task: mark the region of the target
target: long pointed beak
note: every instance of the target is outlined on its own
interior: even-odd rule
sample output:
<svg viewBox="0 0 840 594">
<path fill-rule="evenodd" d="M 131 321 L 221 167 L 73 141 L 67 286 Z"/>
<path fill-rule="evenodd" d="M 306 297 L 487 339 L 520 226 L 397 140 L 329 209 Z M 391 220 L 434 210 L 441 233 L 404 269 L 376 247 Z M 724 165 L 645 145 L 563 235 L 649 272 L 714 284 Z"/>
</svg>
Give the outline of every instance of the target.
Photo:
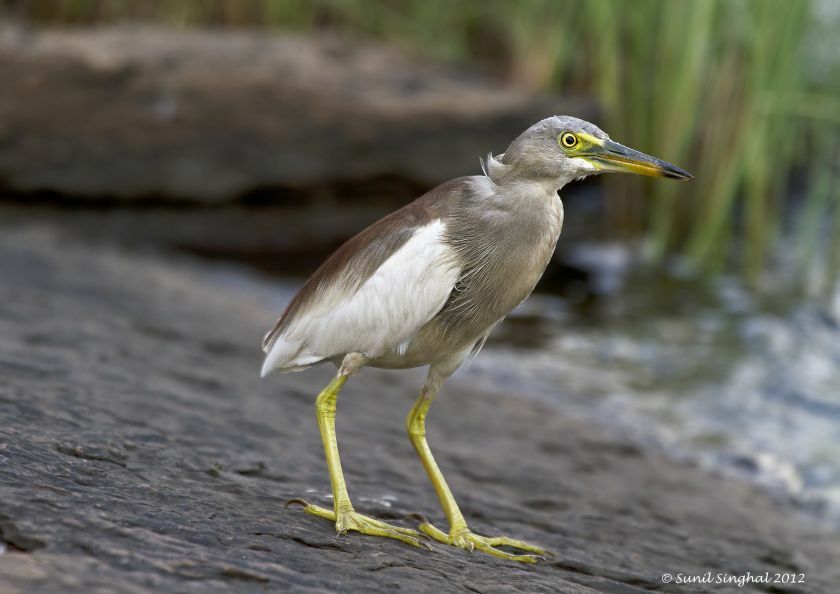
<svg viewBox="0 0 840 594">
<path fill-rule="evenodd" d="M 625 172 L 656 177 L 663 177 L 684 180 L 692 180 L 694 176 L 682 169 L 672 164 L 609 140 L 604 140 L 602 144 L 593 146 L 586 156 L 599 170 L 606 171 Z"/>
</svg>

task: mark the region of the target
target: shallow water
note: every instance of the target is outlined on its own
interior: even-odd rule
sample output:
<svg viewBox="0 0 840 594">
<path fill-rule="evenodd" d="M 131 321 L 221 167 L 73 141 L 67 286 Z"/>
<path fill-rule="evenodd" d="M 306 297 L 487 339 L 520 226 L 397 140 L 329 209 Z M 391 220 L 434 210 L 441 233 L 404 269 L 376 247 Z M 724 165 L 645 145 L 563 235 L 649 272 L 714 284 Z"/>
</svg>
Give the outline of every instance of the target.
<svg viewBox="0 0 840 594">
<path fill-rule="evenodd" d="M 595 314 L 585 314 L 560 297 L 536 295 L 513 313 L 466 372 L 474 380 L 510 387 L 511 393 L 541 400 L 566 411 L 607 422 L 637 439 L 661 446 L 672 455 L 691 459 L 713 469 L 748 478 L 813 509 L 840 524 L 840 327 L 836 313 L 840 308 L 820 307 L 779 299 L 758 303 L 733 280 L 723 280 L 706 290 L 687 282 L 664 279 L 658 282 L 653 296 L 650 282 L 636 281 L 606 300 Z"/>
</svg>

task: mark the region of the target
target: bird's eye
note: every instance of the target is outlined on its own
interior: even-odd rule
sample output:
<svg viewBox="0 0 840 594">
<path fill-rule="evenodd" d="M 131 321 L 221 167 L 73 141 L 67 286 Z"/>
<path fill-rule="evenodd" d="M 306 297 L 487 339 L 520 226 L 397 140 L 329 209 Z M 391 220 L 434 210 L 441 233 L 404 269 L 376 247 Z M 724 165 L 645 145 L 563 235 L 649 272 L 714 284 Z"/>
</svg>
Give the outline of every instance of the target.
<svg viewBox="0 0 840 594">
<path fill-rule="evenodd" d="M 560 137 L 560 142 L 563 146 L 567 148 L 571 148 L 575 147 L 578 143 L 578 139 L 576 135 L 569 132 L 564 132 Z"/>
</svg>

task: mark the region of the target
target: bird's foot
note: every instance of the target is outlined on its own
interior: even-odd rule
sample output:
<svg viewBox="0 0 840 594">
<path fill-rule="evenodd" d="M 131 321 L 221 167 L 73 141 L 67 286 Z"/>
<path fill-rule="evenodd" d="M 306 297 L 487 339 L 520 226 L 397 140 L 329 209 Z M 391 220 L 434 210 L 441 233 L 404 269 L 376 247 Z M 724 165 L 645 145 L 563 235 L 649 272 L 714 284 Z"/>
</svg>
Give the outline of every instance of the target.
<svg viewBox="0 0 840 594">
<path fill-rule="evenodd" d="M 432 549 L 425 541 L 425 537 L 416 530 L 397 526 L 393 526 L 387 523 L 364 515 L 352 510 L 341 511 L 337 515 L 334 510 L 312 504 L 302 499 L 291 499 L 285 505 L 298 504 L 303 506 L 305 512 L 335 522 L 336 530 L 340 536 L 350 531 L 357 531 L 363 534 L 391 538 L 415 546 Z"/>
<path fill-rule="evenodd" d="M 488 537 L 475 534 L 465 527 L 449 533 L 444 532 L 434 526 L 421 516 L 422 521 L 418 529 L 423 533 L 442 543 L 462 548 L 471 552 L 476 549 L 496 557 L 508 560 L 529 563 L 535 563 L 539 560 L 544 560 L 548 553 L 540 547 L 518 540 L 502 536 L 496 537 Z M 500 546 L 509 547 L 530 553 L 528 554 L 512 554 L 496 547 Z"/>
</svg>

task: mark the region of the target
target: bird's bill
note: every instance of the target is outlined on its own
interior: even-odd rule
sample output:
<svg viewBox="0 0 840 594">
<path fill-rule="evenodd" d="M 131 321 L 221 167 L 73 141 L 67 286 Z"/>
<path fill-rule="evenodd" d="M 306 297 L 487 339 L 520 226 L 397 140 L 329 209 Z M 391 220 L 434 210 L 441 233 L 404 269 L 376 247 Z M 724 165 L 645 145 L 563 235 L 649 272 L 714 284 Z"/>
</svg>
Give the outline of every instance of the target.
<svg viewBox="0 0 840 594">
<path fill-rule="evenodd" d="M 635 150 L 610 140 L 603 140 L 598 144 L 594 144 L 585 156 L 598 170 L 603 171 L 624 172 L 656 177 L 663 177 L 684 180 L 690 180 L 694 177 L 684 170 L 670 163 Z"/>
</svg>

